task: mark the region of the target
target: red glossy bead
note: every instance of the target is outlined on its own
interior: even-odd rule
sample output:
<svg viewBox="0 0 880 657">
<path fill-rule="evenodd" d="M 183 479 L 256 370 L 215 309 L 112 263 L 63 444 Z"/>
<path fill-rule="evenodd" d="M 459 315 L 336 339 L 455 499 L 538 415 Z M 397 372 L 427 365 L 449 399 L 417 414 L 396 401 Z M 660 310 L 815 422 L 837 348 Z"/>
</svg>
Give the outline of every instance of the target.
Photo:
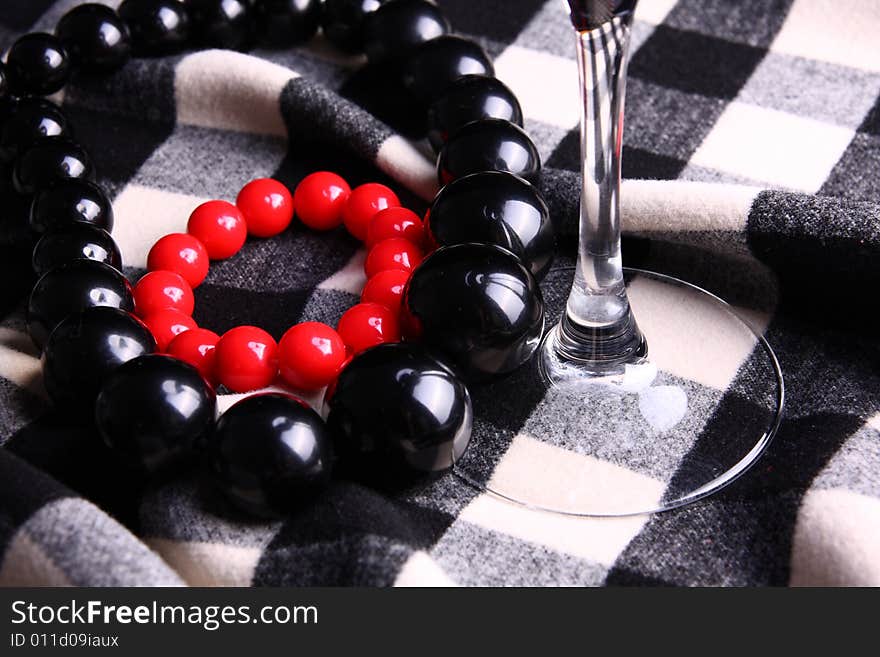
<svg viewBox="0 0 880 657">
<path fill-rule="evenodd" d="M 202 328 L 194 328 L 176 335 L 169 344 L 166 350 L 167 354 L 192 365 L 197 368 L 204 378 L 210 382 L 215 382 L 214 366 L 215 348 L 220 336 L 212 331 Z"/>
<path fill-rule="evenodd" d="M 197 328 L 195 320 L 188 315 L 173 309 L 161 309 L 147 315 L 143 319 L 156 341 L 158 351 L 165 352 L 172 340 L 181 333 Z"/>
<path fill-rule="evenodd" d="M 266 387 L 275 380 L 277 373 L 277 343 L 266 331 L 254 326 L 239 326 L 227 331 L 217 343 L 215 351 L 215 375 L 220 382 L 233 392 L 242 393 Z"/>
<path fill-rule="evenodd" d="M 357 187 L 351 192 L 343 212 L 343 221 L 349 232 L 357 239 L 362 241 L 366 240 L 368 227 L 370 221 L 376 213 L 387 208 L 400 206 L 399 198 L 391 189 L 384 185 L 377 183 L 367 183 Z"/>
<path fill-rule="evenodd" d="M 220 200 L 212 200 L 201 204 L 191 213 L 187 226 L 187 232 L 197 238 L 204 244 L 210 259 L 215 260 L 229 258 L 240 250 L 246 241 L 247 233 L 247 225 L 241 211 L 234 205 L 228 202 Z"/>
<path fill-rule="evenodd" d="M 386 239 L 395 238 L 403 238 L 421 247 L 424 242 L 424 227 L 421 219 L 417 214 L 406 208 L 400 207 L 391 207 L 376 213 L 370 221 L 368 227 L 366 244 L 369 248 Z"/>
<path fill-rule="evenodd" d="M 294 212 L 294 203 L 290 192 L 284 184 L 271 178 L 263 178 L 251 181 L 242 188 L 236 199 L 236 205 L 243 215 L 247 225 L 247 230 L 250 235 L 263 238 L 275 236 L 285 230 L 291 222 Z"/>
<path fill-rule="evenodd" d="M 365 273 L 369 279 L 383 270 L 396 269 L 410 272 L 424 259 L 421 249 L 413 243 L 401 238 L 392 238 L 380 242 L 373 247 L 368 254 L 365 263 Z"/>
<path fill-rule="evenodd" d="M 192 315 L 195 301 L 192 288 L 182 276 L 172 271 L 162 270 L 157 270 L 148 273 L 141 278 L 134 287 L 135 313 L 142 318 L 161 310 L 172 309 L 187 315 Z"/>
<path fill-rule="evenodd" d="M 166 270 L 180 274 L 192 288 L 196 288 L 207 276 L 209 267 L 209 257 L 204 245 L 194 236 L 184 233 L 172 233 L 159 239 L 151 249 L 148 255 L 147 266 L 150 271 Z"/>
<path fill-rule="evenodd" d="M 393 313 L 399 314 L 403 291 L 411 273 L 403 270 L 385 270 L 374 275 L 368 280 L 363 290 L 361 298 L 361 302 L 377 303 L 390 309 Z"/>
<path fill-rule="evenodd" d="M 344 313 L 339 322 L 337 330 L 348 348 L 354 353 L 359 353 L 364 350 L 382 343 L 398 342 L 400 338 L 400 333 L 397 315 L 386 307 L 376 303 L 361 303 L 354 306 Z"/>
<path fill-rule="evenodd" d="M 278 348 L 279 370 L 282 379 L 291 386 L 301 391 L 311 391 L 325 387 L 334 381 L 347 357 L 346 346 L 339 334 L 331 327 L 319 322 L 305 322 L 291 327 L 280 340 Z"/>
<path fill-rule="evenodd" d="M 328 230 L 338 227 L 342 222 L 342 214 L 351 193 L 351 188 L 343 178 L 333 172 L 321 171 L 306 176 L 299 184 L 294 193 L 294 205 L 296 209 L 296 216 L 307 226 L 316 230 Z"/>
</svg>

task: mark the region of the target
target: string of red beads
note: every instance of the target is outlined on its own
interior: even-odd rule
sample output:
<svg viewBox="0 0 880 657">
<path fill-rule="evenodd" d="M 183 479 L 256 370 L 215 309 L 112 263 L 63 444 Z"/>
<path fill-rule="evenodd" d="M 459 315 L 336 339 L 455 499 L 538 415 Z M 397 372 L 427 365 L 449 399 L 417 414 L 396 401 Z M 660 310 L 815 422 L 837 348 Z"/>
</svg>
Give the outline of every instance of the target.
<svg viewBox="0 0 880 657">
<path fill-rule="evenodd" d="M 352 189 L 340 175 L 322 170 L 303 178 L 292 195 L 284 184 L 268 177 L 251 181 L 238 193 L 235 204 L 220 200 L 207 201 L 194 209 L 187 223 L 187 232 L 170 234 L 158 239 L 147 256 L 148 272 L 134 287 L 135 309 L 156 338 L 159 350 L 194 365 L 214 385 L 221 384 L 233 392 L 248 392 L 277 382 L 305 392 L 331 385 L 352 356 L 370 347 L 401 340 L 399 315 L 403 290 L 413 270 L 423 258 L 427 245 L 422 218 L 402 206 L 396 194 L 385 185 L 370 182 Z M 353 237 L 365 242 L 368 250 L 364 268 L 367 279 L 360 302 L 344 313 L 336 328 L 317 322 L 303 322 L 288 329 L 277 344 L 269 333 L 255 326 L 238 326 L 221 335 L 197 326 L 192 318 L 195 302 L 193 291 L 208 274 L 209 261 L 230 258 L 242 248 L 248 235 L 267 239 L 287 229 L 295 216 L 312 230 L 327 231 L 344 224 Z"/>
</svg>

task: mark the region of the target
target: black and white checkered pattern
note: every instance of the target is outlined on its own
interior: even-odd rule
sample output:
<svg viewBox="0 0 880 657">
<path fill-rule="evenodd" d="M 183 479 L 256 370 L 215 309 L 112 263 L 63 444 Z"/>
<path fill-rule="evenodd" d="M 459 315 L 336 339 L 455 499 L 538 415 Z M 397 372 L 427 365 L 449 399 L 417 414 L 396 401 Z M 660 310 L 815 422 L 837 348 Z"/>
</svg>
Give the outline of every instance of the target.
<svg viewBox="0 0 880 657">
<path fill-rule="evenodd" d="M 39 361 L 24 330 L 22 301 L 29 287 L 20 208 L 11 200 L 3 218 L 1 262 L 5 286 L 0 334 L 0 508 L 0 584 L 161 585 L 562 585 L 641 584 L 704 585 L 880 585 L 880 357 L 870 293 L 878 282 L 880 242 L 880 5 L 856 0 L 641 0 L 636 16 L 627 103 L 622 204 L 628 263 L 687 278 L 731 301 L 767 336 L 780 357 L 788 389 L 787 415 L 767 454 L 753 470 L 719 495 L 675 512 L 617 519 L 580 519 L 520 509 L 445 477 L 401 490 L 380 490 L 340 480 L 313 506 L 275 524 L 255 523 L 221 508 L 196 476 L 141 487 L 120 474 L 94 434 L 71 427 L 50 408 L 41 389 Z M 336 54 L 321 38 L 294 51 L 204 52 L 132 63 L 110 79 L 76 79 L 62 101 L 114 198 L 116 237 L 131 275 L 143 272 L 147 250 L 157 237 L 182 228 L 191 210 L 205 198 L 231 198 L 249 178 L 271 175 L 293 186 L 311 170 L 336 169 L 354 183 L 379 179 L 395 186 L 410 207 L 422 209 L 437 187 L 425 144 L 406 140 L 408 108 L 393 103 L 361 60 Z M 544 192 L 562 234 L 557 268 L 575 251 L 578 154 L 574 46 L 560 0 L 440 0 L 457 30 L 479 40 L 495 59 L 496 74 L 516 92 L 545 165 Z M 319 236 L 296 225 L 275 240 L 249 241 L 241 255 L 216 265 L 197 293 L 197 321 L 219 332 L 239 323 L 257 323 L 276 336 L 300 319 L 333 322 L 358 298 L 364 253 L 342 231 Z M 656 478 L 669 465 L 709 455 L 713 442 L 761 404 L 742 395 L 755 345 L 730 342 L 712 371 L 697 370 L 685 359 L 665 367 L 665 380 L 686 389 L 696 408 L 721 406 L 710 418 L 696 415 L 661 447 L 649 444 L 638 455 L 594 454 L 592 466 L 621 489 L 658 499 L 681 483 Z M 564 430 L 568 409 L 552 407 L 522 371 L 492 386 L 474 389 L 476 429 L 467 467 L 486 476 L 525 481 L 582 457 L 569 449 Z M 29 28 L 50 29 L 74 0 L 6 0 L 0 12 L 0 46 Z M 640 322 L 662 327 L 670 300 L 658 287 L 637 289 Z M 544 283 L 548 307 L 560 308 L 570 283 L 558 268 Z M 690 331 L 712 331 L 712 317 L 695 312 Z"/>
</svg>

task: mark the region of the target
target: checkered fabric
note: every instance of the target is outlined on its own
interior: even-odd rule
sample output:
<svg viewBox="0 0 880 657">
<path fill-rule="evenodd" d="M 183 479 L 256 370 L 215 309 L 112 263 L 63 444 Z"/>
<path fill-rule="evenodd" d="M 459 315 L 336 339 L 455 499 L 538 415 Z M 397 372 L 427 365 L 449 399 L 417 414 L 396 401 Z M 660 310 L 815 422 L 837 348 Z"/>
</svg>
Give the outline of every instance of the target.
<svg viewBox="0 0 880 657">
<path fill-rule="evenodd" d="M 120 473 L 92 430 L 74 428 L 50 408 L 41 389 L 39 359 L 25 331 L 22 303 L 31 285 L 21 206 L 10 199 L 2 217 L 3 320 L 0 329 L 0 538 L 0 583 L 7 585 L 880 585 L 880 361 L 870 291 L 880 280 L 880 4 L 855 0 L 640 0 L 634 27 L 624 142 L 622 206 L 627 264 L 672 274 L 701 285 L 736 305 L 775 347 L 787 380 L 788 406 L 778 435 L 759 464 L 722 493 L 673 512 L 616 519 L 583 519 L 532 511 L 476 491 L 451 475 L 397 489 L 338 480 L 316 503 L 277 523 L 257 523 L 227 512 L 194 475 L 143 487 Z M 136 59 L 110 78 L 78 78 L 64 91 L 63 104 L 98 166 L 100 181 L 113 194 L 118 242 L 131 277 L 143 273 L 147 249 L 160 235 L 182 229 L 191 210 L 206 198 L 230 198 L 252 177 L 273 176 L 292 186 L 314 169 L 338 170 L 353 183 L 381 179 L 400 191 L 407 206 L 422 210 L 437 189 L 432 165 L 412 113 L 360 59 L 341 57 L 319 36 L 303 49 L 241 53 L 212 50 L 159 59 Z M 685 356 L 665 369 L 662 382 L 686 391 L 695 412 L 659 442 L 644 440 L 637 451 L 583 455 L 572 449 L 565 429 L 573 411 L 547 401 L 525 371 L 474 390 L 476 427 L 466 466 L 475 475 L 554 491 L 552 475 L 586 458 L 609 486 L 659 500 L 688 482 L 660 475 L 697 458 L 711 458 L 714 441 L 762 410 L 745 392 L 757 354 L 754 342 L 729 341 L 714 368 L 693 368 Z M 566 269 L 576 248 L 578 143 L 574 43 L 561 0 L 439 0 L 457 31 L 477 39 L 494 58 L 497 75 L 516 92 L 545 166 L 542 186 L 560 233 L 559 256 L 543 287 L 549 310 L 559 312 L 570 283 Z M 321 236 L 295 225 L 276 239 L 249 241 L 240 255 L 215 265 L 197 293 L 197 322 L 219 332 L 241 323 L 259 324 L 277 337 L 300 319 L 333 322 L 358 298 L 364 253 L 341 231 Z M 73 0 L 5 0 L 0 11 L 0 46 L 26 30 L 51 29 Z M 679 301 L 656 286 L 633 284 L 639 322 L 663 335 L 668 309 Z M 712 335 L 712 315 L 695 310 L 687 328 L 695 335 Z M 641 429 L 649 439 L 658 419 L 647 413 Z"/>
</svg>

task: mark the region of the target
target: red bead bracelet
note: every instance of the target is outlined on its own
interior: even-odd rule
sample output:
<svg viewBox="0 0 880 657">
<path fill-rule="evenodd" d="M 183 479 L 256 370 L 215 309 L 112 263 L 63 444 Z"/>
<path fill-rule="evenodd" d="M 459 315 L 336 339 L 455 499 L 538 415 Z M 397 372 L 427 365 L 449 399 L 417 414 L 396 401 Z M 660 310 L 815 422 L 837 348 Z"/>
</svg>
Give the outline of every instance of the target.
<svg viewBox="0 0 880 657">
<path fill-rule="evenodd" d="M 196 207 L 188 220 L 186 233 L 169 234 L 159 239 L 148 253 L 148 273 L 134 286 L 135 310 L 155 336 L 159 350 L 196 366 L 208 381 L 238 393 L 264 388 L 278 381 L 300 391 L 314 391 L 333 384 L 350 357 L 370 347 L 401 340 L 399 315 L 403 290 L 412 271 L 424 257 L 425 233 L 421 217 L 400 205 L 399 197 L 385 185 L 369 182 L 353 189 L 336 173 L 320 171 L 303 178 L 292 195 L 284 183 L 268 178 L 253 180 L 242 188 L 234 204 L 221 200 L 210 200 Z M 303 322 L 289 328 L 277 344 L 269 333 L 255 326 L 238 326 L 221 335 L 197 326 L 192 318 L 195 302 L 193 291 L 207 276 L 210 261 L 230 258 L 242 248 L 248 235 L 268 239 L 289 227 L 294 215 L 312 230 L 330 230 L 344 224 L 351 235 L 367 244 L 368 252 L 364 268 L 368 278 L 360 302 L 344 313 L 335 329 L 320 322 Z"/>
</svg>

